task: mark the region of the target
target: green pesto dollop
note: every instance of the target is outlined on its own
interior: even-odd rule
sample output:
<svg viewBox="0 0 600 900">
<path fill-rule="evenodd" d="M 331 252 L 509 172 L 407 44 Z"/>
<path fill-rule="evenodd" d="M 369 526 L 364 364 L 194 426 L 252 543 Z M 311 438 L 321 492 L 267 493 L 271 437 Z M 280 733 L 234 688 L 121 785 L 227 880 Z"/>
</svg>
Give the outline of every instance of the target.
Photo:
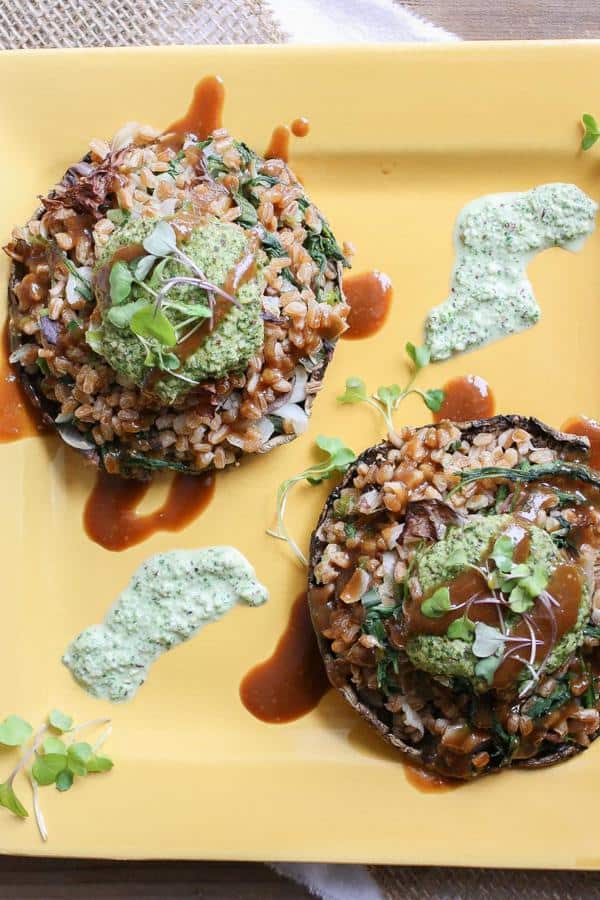
<svg viewBox="0 0 600 900">
<path fill-rule="evenodd" d="M 555 246 L 576 251 L 594 228 L 598 205 L 574 184 L 549 183 L 524 192 L 506 193 L 483 196 L 465 206 L 457 218 L 454 236 L 456 255 L 449 296 L 444 303 L 431 310 L 425 323 L 425 340 L 433 360 L 446 359 L 455 353 L 475 348 L 501 337 L 524 330 L 539 321 L 540 311 L 525 269 L 536 253 Z"/>
<path fill-rule="evenodd" d="M 193 383 L 220 378 L 231 372 L 243 371 L 251 358 L 262 346 L 264 336 L 261 299 L 264 287 L 264 280 L 257 265 L 254 276 L 241 285 L 235 295 L 242 308 L 232 305 L 225 316 L 205 338 L 199 347 L 183 360 L 175 375 L 164 373 L 153 379 L 152 392 L 168 405 L 191 390 Z M 180 243 L 181 248 L 212 284 L 224 288 L 229 273 L 250 250 L 250 240 L 247 232 L 236 224 L 215 221 L 193 229 L 188 239 Z M 115 371 L 131 379 L 139 386 L 143 386 L 150 370 L 145 363 L 147 350 L 129 327 L 118 327 L 108 319 L 109 303 L 101 303 L 102 323 L 88 340 L 95 351 L 102 355 Z M 113 232 L 96 265 L 96 276 L 111 263 L 117 250 L 132 245 L 140 245 L 156 226 L 156 220 L 131 219 Z M 168 298 L 182 307 L 173 311 L 166 302 L 160 309 L 175 327 L 186 320 L 185 308 L 195 304 L 209 306 L 206 292 L 195 285 L 177 284 L 169 291 Z M 153 286 L 156 290 L 169 278 L 194 275 L 180 259 L 169 258 Z M 148 292 L 134 284 L 128 303 L 135 300 L 153 300 Z"/>
<path fill-rule="evenodd" d="M 418 596 L 428 596 L 438 588 L 449 584 L 465 570 L 464 564 L 456 564 L 457 554 L 464 554 L 468 565 L 479 566 L 486 560 L 493 542 L 514 521 L 511 515 L 491 515 L 476 519 L 464 526 L 450 528 L 445 537 L 422 553 L 415 567 L 414 578 L 418 585 Z M 490 685 L 476 674 L 475 668 L 480 660 L 473 652 L 471 642 L 439 635 L 417 634 L 410 638 L 406 647 L 407 654 L 415 667 L 440 677 L 461 677 L 471 682 L 477 691 L 488 690 Z M 583 630 L 590 613 L 590 596 L 588 584 L 584 582 L 577 620 L 574 626 L 557 641 L 546 663 L 545 670 L 549 673 L 559 668 L 567 658 L 583 641 Z M 540 568 L 549 580 L 555 569 L 566 561 L 564 555 L 546 531 L 533 525 L 528 525 L 530 551 L 527 563 Z M 508 626 L 517 619 L 516 615 L 509 613 L 504 615 Z"/>
<path fill-rule="evenodd" d="M 153 556 L 140 566 L 102 623 L 87 628 L 70 644 L 62 660 L 82 687 L 93 696 L 115 702 L 130 700 L 147 678 L 149 667 L 164 652 L 194 636 L 206 624 L 218 620 L 238 602 L 257 607 L 267 601 L 267 590 L 256 578 L 254 570 L 244 556 L 233 547 L 217 546 L 194 550 L 171 551 Z"/>
</svg>

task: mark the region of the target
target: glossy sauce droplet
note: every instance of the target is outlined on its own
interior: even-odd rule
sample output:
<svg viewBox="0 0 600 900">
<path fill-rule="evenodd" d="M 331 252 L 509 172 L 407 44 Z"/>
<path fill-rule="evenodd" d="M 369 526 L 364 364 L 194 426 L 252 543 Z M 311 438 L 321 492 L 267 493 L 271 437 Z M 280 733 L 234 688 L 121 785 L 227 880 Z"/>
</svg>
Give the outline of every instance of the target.
<svg viewBox="0 0 600 900">
<path fill-rule="evenodd" d="M 404 768 L 406 779 L 413 787 L 422 792 L 427 793 L 437 793 L 450 791 L 462 786 L 463 782 L 458 781 L 454 779 L 450 779 L 416 766 L 412 766 L 408 764 L 404 764 Z"/>
<path fill-rule="evenodd" d="M 48 431 L 42 420 L 41 412 L 36 408 L 28 397 L 18 378 L 12 369 L 8 361 L 10 355 L 8 325 L 5 324 L 2 334 L 2 345 L 0 349 L 0 442 L 10 442 L 31 436 L 37 436 Z"/>
<path fill-rule="evenodd" d="M 359 339 L 370 337 L 378 332 L 383 326 L 387 318 L 393 297 L 392 283 L 389 276 L 375 270 L 345 277 L 343 284 L 347 302 L 351 308 L 347 319 L 348 330 L 341 336 L 346 339 Z"/>
<path fill-rule="evenodd" d="M 573 434 L 587 437 L 590 441 L 590 453 L 589 462 L 592 467 L 600 470 L 600 423 L 588 417 L 583 416 L 568 419 L 562 426 L 562 431 Z"/>
<path fill-rule="evenodd" d="M 222 127 L 225 90 L 222 79 L 217 76 L 207 76 L 197 84 L 190 107 L 184 116 L 173 123 L 165 130 L 166 133 L 173 132 L 179 135 L 191 132 L 204 141 L 216 129 Z"/>
<path fill-rule="evenodd" d="M 151 483 L 119 478 L 101 471 L 84 510 L 84 526 L 90 539 L 109 550 L 120 551 L 139 543 L 159 531 L 179 531 L 192 521 L 208 506 L 214 494 L 215 480 L 212 474 L 198 476 L 177 474 L 173 478 L 166 501 L 159 509 L 147 515 L 138 515 L 136 509 L 149 489 Z"/>
<path fill-rule="evenodd" d="M 323 666 L 310 616 L 306 593 L 302 592 L 294 602 L 286 629 L 279 641 L 272 656 L 249 671 L 242 681 L 240 687 L 240 697 L 247 710 L 259 720 L 269 723 L 285 723 L 301 717 L 315 708 L 330 686 Z"/>
<path fill-rule="evenodd" d="M 444 385 L 445 398 L 439 411 L 434 414 L 434 421 L 439 422 L 446 419 L 456 422 L 469 421 L 493 416 L 495 409 L 495 400 L 487 382 L 479 376 L 468 375 L 452 379 Z"/>
<path fill-rule="evenodd" d="M 307 117 L 299 117 L 292 122 L 291 126 L 291 130 L 294 135 L 299 138 L 307 136 L 310 130 L 310 123 Z"/>
<path fill-rule="evenodd" d="M 280 159 L 287 163 L 289 159 L 290 130 L 288 126 L 284 125 L 280 125 L 273 130 L 270 141 L 264 154 L 265 159 Z"/>
</svg>

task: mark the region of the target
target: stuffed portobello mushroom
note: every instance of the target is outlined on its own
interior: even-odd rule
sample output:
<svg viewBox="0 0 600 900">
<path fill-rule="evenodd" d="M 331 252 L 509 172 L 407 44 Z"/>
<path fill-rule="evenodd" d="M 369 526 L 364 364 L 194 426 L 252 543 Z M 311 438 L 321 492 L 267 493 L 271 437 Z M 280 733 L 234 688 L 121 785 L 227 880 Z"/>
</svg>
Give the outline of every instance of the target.
<svg viewBox="0 0 600 900">
<path fill-rule="evenodd" d="M 142 478 L 156 468 L 171 468 L 192 473 L 224 468 L 248 453 L 262 453 L 302 433 L 338 336 L 345 330 L 347 311 L 340 272 L 348 262 L 320 211 L 313 205 L 284 161 L 262 158 L 221 129 L 202 142 L 193 135 L 160 134 L 147 127 L 127 126 L 110 142 L 92 141 L 90 154 L 71 167 L 26 226 L 15 229 L 6 250 L 12 261 L 9 295 L 10 356 L 31 398 L 66 441 L 111 473 Z"/>
<path fill-rule="evenodd" d="M 556 432 L 534 419 L 502 416 L 461 425 L 451 423 L 408 429 L 361 454 L 330 497 L 312 538 L 309 591 L 311 614 L 329 679 L 348 701 L 405 759 L 444 776 L 467 780 L 509 766 L 530 767 L 550 765 L 584 750 L 598 735 L 600 727 L 600 680 L 594 658 L 600 639 L 600 475 L 585 464 L 589 449 L 587 439 Z"/>
</svg>

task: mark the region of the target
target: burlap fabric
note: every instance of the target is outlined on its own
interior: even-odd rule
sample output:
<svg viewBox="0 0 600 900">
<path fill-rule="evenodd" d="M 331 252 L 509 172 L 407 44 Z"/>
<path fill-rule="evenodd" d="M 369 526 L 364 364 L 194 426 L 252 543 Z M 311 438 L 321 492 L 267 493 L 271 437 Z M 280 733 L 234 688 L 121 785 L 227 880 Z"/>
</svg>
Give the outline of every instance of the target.
<svg viewBox="0 0 600 900">
<path fill-rule="evenodd" d="M 188 44 L 283 43 L 287 37 L 261 0 L 115 0 L 0 0 L 0 49 L 32 49 L 46 47 L 90 47 L 131 45 Z M 521 872 L 507 870 L 453 869 L 402 867 L 369 867 L 388 900 L 501 900 L 515 897 L 540 900 L 575 900 L 582 897 L 600 897 L 600 877 L 597 873 Z M 532 823 L 532 827 L 544 827 L 539 823 Z"/>
<path fill-rule="evenodd" d="M 45 47 L 90 47 L 130 45 L 189 44 L 281 43 L 285 36 L 262 0 L 145 0 L 141 3 L 134 0 L 11 0 L 0 0 L 0 49 L 31 49 Z"/>
</svg>

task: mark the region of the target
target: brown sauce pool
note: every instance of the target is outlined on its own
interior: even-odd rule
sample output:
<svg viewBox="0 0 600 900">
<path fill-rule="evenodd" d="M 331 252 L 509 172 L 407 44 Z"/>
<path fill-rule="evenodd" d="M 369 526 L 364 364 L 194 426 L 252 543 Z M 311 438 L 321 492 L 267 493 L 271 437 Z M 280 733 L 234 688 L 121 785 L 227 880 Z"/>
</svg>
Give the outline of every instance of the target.
<svg viewBox="0 0 600 900">
<path fill-rule="evenodd" d="M 147 515 L 140 515 L 135 511 L 150 487 L 150 483 L 123 479 L 100 470 L 84 511 L 84 526 L 89 538 L 108 550 L 121 551 L 141 542 L 159 531 L 179 531 L 196 518 L 209 504 L 214 494 L 215 480 L 212 474 L 198 476 L 179 474 L 174 475 L 165 503 L 158 509 Z"/>
<path fill-rule="evenodd" d="M 29 399 L 20 381 L 14 373 L 8 361 L 10 354 L 8 324 L 5 324 L 2 333 L 2 345 L 0 351 L 0 442 L 12 442 L 26 437 L 37 436 L 48 431 L 42 420 L 41 412 L 33 404 Z"/>
<path fill-rule="evenodd" d="M 198 136 L 202 140 L 206 139 L 216 129 L 222 127 L 224 100 L 225 102 L 225 89 L 222 79 L 217 76 L 206 76 L 196 86 L 191 104 L 185 115 L 171 124 L 165 131 L 180 134 L 190 132 Z"/>
<path fill-rule="evenodd" d="M 278 724 L 289 722 L 306 714 L 316 707 L 330 686 L 324 668 L 310 616 L 306 593 L 302 592 L 294 601 L 287 626 L 271 657 L 250 670 L 243 679 L 240 686 L 240 697 L 243 704 L 252 715 L 264 722 Z"/>
<path fill-rule="evenodd" d="M 592 467 L 596 469 L 600 469 L 600 423 L 585 416 L 568 419 L 563 425 L 561 430 L 568 433 L 588 437 L 591 446 L 590 453 L 589 462 Z"/>
<path fill-rule="evenodd" d="M 438 793 L 450 791 L 462 786 L 462 782 L 439 775 L 428 771 L 422 768 L 404 763 L 404 770 L 406 779 L 411 786 L 424 793 Z"/>
<path fill-rule="evenodd" d="M 347 321 L 348 330 L 341 336 L 346 339 L 360 339 L 373 336 L 384 326 L 391 306 L 393 295 L 392 283 L 388 276 L 378 271 L 370 271 L 345 277 L 343 287 L 350 310 Z"/>
<path fill-rule="evenodd" d="M 268 145 L 264 154 L 265 159 L 280 159 L 287 163 L 289 161 L 290 129 L 285 125 L 281 125 L 274 128 Z"/>
<path fill-rule="evenodd" d="M 310 130 L 310 123 L 307 117 L 299 117 L 294 120 L 291 124 L 291 130 L 294 136 L 301 138 L 307 136 Z"/>
<path fill-rule="evenodd" d="M 434 414 L 434 421 L 439 422 L 446 419 L 457 422 L 474 420 L 493 416 L 495 411 L 495 401 L 491 389 L 485 380 L 479 376 L 469 375 L 452 379 L 444 385 L 445 398 L 439 411 Z"/>
</svg>

